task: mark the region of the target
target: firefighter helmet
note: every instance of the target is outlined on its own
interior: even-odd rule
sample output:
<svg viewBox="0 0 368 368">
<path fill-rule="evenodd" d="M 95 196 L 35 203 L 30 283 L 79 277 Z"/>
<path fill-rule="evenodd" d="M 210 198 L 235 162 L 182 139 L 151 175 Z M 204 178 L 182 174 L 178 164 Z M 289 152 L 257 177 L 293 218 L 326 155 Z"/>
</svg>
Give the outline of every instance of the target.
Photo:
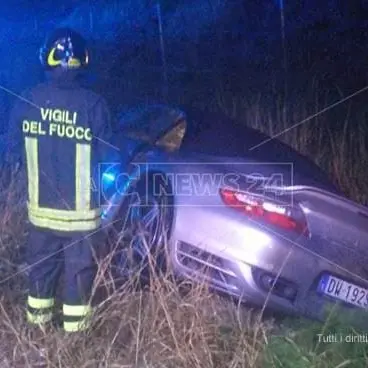
<svg viewBox="0 0 368 368">
<path fill-rule="evenodd" d="M 83 68 L 87 66 L 89 62 L 89 59 L 87 45 L 85 39 L 77 32 L 69 28 L 59 28 L 54 31 L 46 40 L 43 46 L 40 50 L 40 60 L 43 66 L 47 70 L 53 70 L 57 68 L 59 69 L 72 70 Z"/>
</svg>

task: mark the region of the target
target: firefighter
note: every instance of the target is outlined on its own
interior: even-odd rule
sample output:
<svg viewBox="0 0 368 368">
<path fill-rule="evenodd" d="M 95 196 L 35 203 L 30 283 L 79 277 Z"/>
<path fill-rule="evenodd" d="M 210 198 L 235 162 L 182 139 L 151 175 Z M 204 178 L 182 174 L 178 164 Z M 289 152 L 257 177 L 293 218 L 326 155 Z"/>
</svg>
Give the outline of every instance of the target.
<svg viewBox="0 0 368 368">
<path fill-rule="evenodd" d="M 91 295 L 96 269 L 94 242 L 90 236 L 101 230 L 101 209 L 98 193 L 93 187 L 93 173 L 106 154 L 106 144 L 110 139 L 112 134 L 109 109 L 103 97 L 81 86 L 80 79 L 89 63 L 89 55 L 85 40 L 81 35 L 69 28 L 59 28 L 49 36 L 40 51 L 40 60 L 46 72 L 46 81 L 27 91 L 16 102 L 10 117 L 10 137 L 9 141 L 10 163 L 23 162 L 28 184 L 28 216 L 30 228 L 29 237 L 26 249 L 26 261 L 30 265 L 29 280 L 29 291 L 27 305 L 27 319 L 30 324 L 42 327 L 53 320 L 53 316 L 56 288 L 62 272 L 64 276 L 63 289 L 63 327 L 66 332 L 84 331 L 88 326 L 88 319 L 92 311 Z M 22 152 L 17 153 L 17 147 L 23 147 Z"/>
</svg>

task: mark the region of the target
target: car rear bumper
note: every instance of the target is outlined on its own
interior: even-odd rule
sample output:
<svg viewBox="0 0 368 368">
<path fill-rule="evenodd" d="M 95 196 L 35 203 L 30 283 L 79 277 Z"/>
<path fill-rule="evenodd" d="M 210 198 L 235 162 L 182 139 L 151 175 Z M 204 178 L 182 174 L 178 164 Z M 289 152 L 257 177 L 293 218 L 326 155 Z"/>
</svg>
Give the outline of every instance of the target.
<svg viewBox="0 0 368 368">
<path fill-rule="evenodd" d="M 319 293 L 317 290 L 318 283 L 321 277 L 322 273 L 314 273 L 316 275 L 304 274 L 301 268 L 299 277 L 306 279 L 305 284 L 297 283 L 293 280 L 287 279 L 282 273 L 279 275 L 274 275 L 276 281 L 274 287 L 267 291 L 261 284 L 260 280 L 262 276 L 273 275 L 266 270 L 241 262 L 227 260 L 221 257 L 206 252 L 182 242 L 178 242 L 175 246 L 175 256 L 173 257 L 175 273 L 179 276 L 201 283 L 202 282 L 206 283 L 210 288 L 233 297 L 243 302 L 248 303 L 290 315 L 301 315 L 313 319 L 324 320 L 328 317 L 329 313 L 336 304 L 336 301 Z M 289 282 L 296 287 L 296 292 L 295 297 L 291 299 L 278 291 L 275 286 L 281 279 L 281 283 Z M 347 304 L 343 304 L 339 306 L 347 311 L 357 309 Z"/>
<path fill-rule="evenodd" d="M 230 222 L 226 213 L 226 230 L 220 230 L 224 223 L 221 212 L 213 211 L 199 210 L 206 220 L 202 223 L 201 216 L 198 212 L 195 217 L 197 221 L 183 221 L 193 209 L 180 208 L 177 214 L 176 225 L 172 240 L 172 260 L 175 272 L 181 276 L 200 282 L 206 282 L 212 288 L 245 301 L 262 307 L 266 302 L 266 307 L 275 310 L 289 314 L 296 314 L 322 320 L 326 318 L 332 307 L 337 304 L 335 300 L 321 294 L 317 289 L 321 278 L 324 273 L 336 275 L 342 279 L 349 280 L 368 289 L 367 284 L 353 278 L 351 274 L 332 262 L 309 251 L 307 241 L 302 239 L 294 241 L 276 235 L 254 224 L 250 225 L 243 217 L 232 217 Z M 295 289 L 295 294 L 281 290 L 276 290 L 279 283 Z M 268 278 L 276 278 L 275 286 L 267 289 L 263 281 Z M 348 310 L 354 310 L 357 308 L 343 303 L 342 308 Z M 190 231 L 183 228 L 181 224 L 190 224 Z"/>
</svg>

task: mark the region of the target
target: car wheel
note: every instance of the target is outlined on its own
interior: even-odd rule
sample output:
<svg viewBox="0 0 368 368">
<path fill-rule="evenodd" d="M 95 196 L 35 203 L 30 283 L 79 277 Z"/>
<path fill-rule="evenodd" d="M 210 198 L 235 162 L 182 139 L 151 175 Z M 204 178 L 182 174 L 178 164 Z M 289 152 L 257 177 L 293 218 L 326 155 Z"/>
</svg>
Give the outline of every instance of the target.
<svg viewBox="0 0 368 368">
<path fill-rule="evenodd" d="M 137 185 L 133 188 L 127 196 L 119 212 L 119 219 L 114 225 L 116 243 L 113 259 L 113 266 L 118 277 L 129 278 L 136 278 L 140 281 L 149 281 L 153 272 L 157 273 L 162 273 L 167 271 L 167 258 L 169 250 L 167 246 L 169 241 L 173 218 L 173 210 L 172 195 L 167 186 L 157 186 L 157 178 L 155 183 L 151 176 L 139 181 Z M 155 193 L 155 188 L 161 187 L 160 193 Z"/>
</svg>

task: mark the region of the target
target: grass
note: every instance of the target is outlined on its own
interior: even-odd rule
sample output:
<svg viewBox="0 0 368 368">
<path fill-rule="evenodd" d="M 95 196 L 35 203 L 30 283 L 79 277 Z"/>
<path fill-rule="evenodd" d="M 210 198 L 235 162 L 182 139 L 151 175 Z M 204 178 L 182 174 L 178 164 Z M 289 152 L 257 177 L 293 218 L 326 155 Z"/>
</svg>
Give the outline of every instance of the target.
<svg viewBox="0 0 368 368">
<path fill-rule="evenodd" d="M 42 346 L 43 361 L 50 367 L 221 367 L 227 364 L 234 367 L 243 367 L 245 362 L 251 362 L 249 366 L 258 367 L 263 347 L 262 342 L 266 333 L 267 325 L 259 326 L 257 315 L 247 312 L 228 301 L 210 293 L 204 285 L 197 285 L 182 291 L 183 286 L 172 282 L 169 277 L 154 277 L 149 287 L 138 290 L 133 287 L 134 280 L 129 284 L 119 289 L 112 288 L 103 302 L 99 305 L 93 318 L 90 331 L 83 335 L 67 336 L 60 330 L 52 328 L 46 332 L 32 330 L 26 325 L 24 317 L 24 307 L 26 292 L 23 275 L 18 274 L 14 264 L 18 255 L 18 246 L 23 240 L 25 229 L 18 229 L 13 233 L 5 232 L 10 229 L 8 222 L 4 223 L 1 253 L 1 258 L 14 261 L 2 276 L 2 293 L 0 299 L 0 367 L 34 367 L 39 360 L 40 346 Z M 103 273 L 105 263 L 101 262 L 96 286 L 104 286 L 110 281 L 109 274 Z M 14 196 L 11 201 L 6 203 L 3 213 L 10 214 L 14 209 L 14 202 L 18 203 Z"/>
<path fill-rule="evenodd" d="M 170 277 L 153 277 L 151 284 L 143 290 L 127 285 L 119 289 L 110 288 L 106 298 L 98 307 L 92 321 L 92 327 L 86 334 L 69 336 L 57 329 L 36 333 L 26 325 L 24 318 L 24 310 L 26 290 L 24 275 L 18 272 L 17 266 L 21 247 L 27 236 L 24 200 L 24 179 L 18 178 L 9 189 L 1 193 L 0 240 L 0 274 L 1 278 L 0 315 L 0 367 L 34 367 L 39 359 L 40 347 L 46 367 L 147 367 L 220 368 L 227 367 L 282 368 L 340 368 L 345 367 L 362 368 L 368 366 L 368 343 L 350 343 L 344 340 L 351 336 L 363 336 L 365 332 L 354 329 L 348 319 L 337 318 L 337 314 L 331 311 L 331 318 L 324 324 L 298 319 L 273 320 L 264 318 L 259 311 L 251 310 L 209 292 L 206 285 L 193 285 L 183 293 L 183 285 L 173 282 Z M 339 133 L 327 127 L 322 117 L 290 131 L 279 137 L 301 152 L 313 158 L 315 162 L 325 169 L 352 199 L 367 204 L 367 180 L 363 168 L 367 166 L 365 154 L 367 148 L 363 134 L 352 129 L 347 117 Z M 245 118 L 251 125 L 272 135 L 289 127 L 280 113 L 277 119 L 257 106 L 250 106 L 244 101 L 233 101 L 230 106 L 219 100 L 221 108 L 230 115 Z M 103 271 L 107 263 L 101 263 L 97 284 L 102 285 L 110 284 L 110 276 Z M 344 341 L 334 342 L 319 341 L 318 334 L 325 336 L 342 336 Z M 302 110 L 294 121 L 300 121 L 311 112 Z"/>
<path fill-rule="evenodd" d="M 361 204 L 368 205 L 368 180 L 363 168 L 368 166 L 368 142 L 366 138 L 368 133 L 366 122 L 365 108 L 361 104 L 353 105 L 349 102 L 337 111 L 337 115 L 333 115 L 334 111 L 324 113 L 312 119 L 308 119 L 330 105 L 316 101 L 311 109 L 307 107 L 306 100 L 301 97 L 299 103 L 288 108 L 286 118 L 284 114 L 284 106 L 281 100 L 276 102 L 269 108 L 264 109 L 261 95 L 256 101 L 245 98 L 229 98 L 221 92 L 217 96 L 218 105 L 225 113 L 232 117 L 244 122 L 248 125 L 273 137 L 275 136 L 312 160 L 326 172 L 334 183 L 351 199 Z M 291 129 L 292 126 L 298 124 L 306 119 L 310 120 Z"/>
<path fill-rule="evenodd" d="M 244 361 L 254 361 L 255 368 L 262 346 L 262 336 L 255 336 L 255 329 L 250 321 L 243 321 L 239 315 L 237 309 L 226 306 L 217 298 L 196 288 L 185 296 L 180 296 L 176 286 L 169 282 L 156 280 L 149 290 L 136 292 L 122 290 L 114 292 L 100 308 L 92 322 L 91 332 L 84 336 L 66 337 L 59 331 L 55 330 L 48 331 L 47 336 L 37 336 L 46 340 L 43 346 L 49 367 L 175 367 L 219 367 L 229 362 L 235 367 L 241 367 Z M 4 354 L 2 368 L 7 360 L 9 367 L 26 366 L 33 366 L 32 350 L 37 350 L 37 340 L 27 328 L 24 323 L 22 306 L 18 305 L 10 309 L 3 307 L 0 312 L 1 316 L 0 331 Z M 6 300 L 2 298 L 2 306 L 6 306 Z M 194 307 L 201 302 L 201 308 Z"/>
</svg>

